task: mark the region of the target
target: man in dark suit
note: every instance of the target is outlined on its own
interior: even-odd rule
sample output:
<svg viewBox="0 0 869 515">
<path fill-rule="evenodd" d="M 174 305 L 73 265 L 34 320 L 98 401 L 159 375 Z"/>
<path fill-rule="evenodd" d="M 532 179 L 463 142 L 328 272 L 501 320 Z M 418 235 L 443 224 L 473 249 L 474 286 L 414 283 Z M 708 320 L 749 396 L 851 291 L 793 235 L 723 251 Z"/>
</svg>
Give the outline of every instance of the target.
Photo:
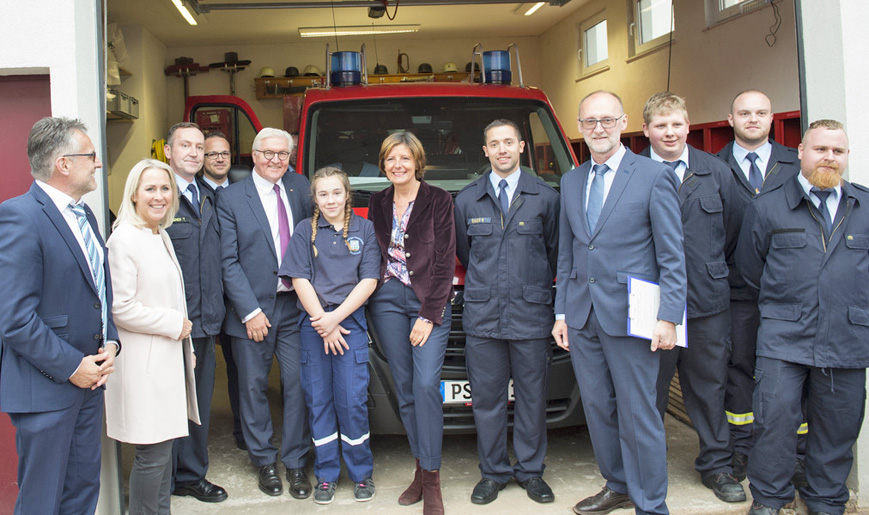
<svg viewBox="0 0 869 515">
<path fill-rule="evenodd" d="M 695 467 L 703 483 L 725 502 L 742 502 L 746 499 L 743 487 L 732 475 L 728 424 L 723 410 L 730 342 L 730 293 L 726 260 L 735 250 L 742 207 L 734 203 L 735 184 L 727 166 L 713 156 L 688 145 L 689 121 L 685 100 L 671 92 L 654 94 L 645 104 L 643 130 L 651 145 L 641 154 L 669 166 L 678 179 L 688 285 L 687 306 L 687 348 L 678 347 L 661 355 L 661 366 L 657 387 L 657 406 L 663 420 L 668 403 L 670 383 L 678 366 L 680 384 L 686 409 L 699 438 L 700 451 L 695 461 Z"/>
<path fill-rule="evenodd" d="M 195 374 L 197 396 L 201 425 L 189 422 L 189 437 L 176 439 L 173 447 L 174 495 L 191 496 L 203 502 L 223 502 L 228 496 L 225 490 L 207 480 L 208 460 L 207 440 L 209 428 L 215 369 L 215 337 L 220 331 L 225 313 L 220 257 L 220 237 L 214 194 L 195 176 L 202 166 L 204 149 L 203 134 L 196 123 L 182 122 L 172 126 L 167 136 L 164 151 L 175 174 L 179 197 L 179 209 L 167 231 L 172 241 L 184 278 L 188 316 L 193 324 L 191 334 L 196 361 Z"/>
<path fill-rule="evenodd" d="M 760 319 L 757 341 L 755 409 L 755 442 L 748 465 L 748 476 L 753 499 L 749 515 L 773 515 L 794 499 L 793 468 L 798 428 L 803 420 L 803 392 L 807 390 L 806 415 L 810 425 L 806 448 L 806 486 L 798 487 L 811 515 L 843 514 L 849 493 L 846 483 L 853 461 L 852 450 L 863 422 L 866 390 L 866 368 L 869 364 L 869 237 L 869 189 L 841 180 L 848 163 L 849 141 L 841 123 L 833 120 L 821 120 L 811 123 L 798 149 L 802 172 L 774 190 L 760 194 L 746 211 L 735 259 L 748 286 L 758 292 Z"/>
<path fill-rule="evenodd" d="M 309 497 L 313 489 L 305 471 L 306 457 L 311 442 L 304 397 L 300 381 L 299 309 L 296 295 L 290 286 L 278 278 L 278 271 L 293 227 L 312 214 L 308 180 L 303 175 L 286 173 L 292 145 L 291 135 L 279 129 L 265 128 L 254 139 L 252 149 L 254 168 L 252 175 L 220 192 L 218 211 L 221 224 L 222 262 L 225 290 L 231 306 L 224 329 L 232 337 L 232 350 L 238 369 L 242 429 L 251 460 L 259 469 L 259 488 L 268 495 L 281 495 L 283 486 L 277 471 L 278 451 L 270 441 L 273 431 L 267 396 L 269 370 L 276 355 L 279 363 L 284 407 L 280 457 L 285 466 L 290 494 L 299 500 Z"/>
<path fill-rule="evenodd" d="M 16 430 L 19 493 L 15 506 L 15 514 L 94 513 L 98 501 L 103 410 L 103 387 L 113 370 L 113 362 L 120 347 L 111 312 L 111 281 L 105 247 L 94 215 L 80 197 L 96 188 L 95 173 L 102 165 L 82 122 L 65 118 L 43 118 L 31 128 L 27 150 L 34 182 L 28 193 L 0 204 L 0 275 L 5 281 L 0 303 L 0 409 L 8 414 Z"/>
<path fill-rule="evenodd" d="M 579 107 L 579 126 L 593 158 L 562 177 L 555 323 L 552 332 L 558 345 L 570 352 L 599 469 L 608 483 L 598 494 L 582 500 L 574 508 L 575 514 L 601 514 L 634 504 L 638 513 L 666 514 L 667 464 L 663 422 L 656 408 L 655 386 L 661 357 L 655 351 L 672 349 L 676 343 L 676 324 L 682 323 L 686 299 L 686 276 L 682 240 L 682 228 L 676 177 L 667 166 L 632 153 L 620 143 L 620 134 L 628 125 L 620 97 L 612 93 L 599 90 L 585 97 Z M 660 284 L 660 305 L 650 341 L 628 335 L 628 275 Z"/>
<path fill-rule="evenodd" d="M 734 131 L 735 140 L 727 145 L 716 155 L 731 168 L 735 184 L 736 200 L 746 206 L 759 192 L 771 191 L 799 173 L 799 166 L 796 151 L 769 139 L 773 117 L 770 99 L 760 91 L 749 90 L 739 93 L 733 100 L 728 120 Z M 756 343 L 759 320 L 756 293 L 747 287 L 731 257 L 728 263 L 730 270 L 729 279 L 731 291 L 732 351 L 729 362 L 725 402 L 726 416 L 730 425 L 731 448 L 733 452 L 733 474 L 740 482 L 745 478 L 747 458 L 753 444 L 752 431 L 754 416 L 752 409 L 752 394 L 755 384 L 754 376 Z"/>
<path fill-rule="evenodd" d="M 551 353 L 549 332 L 552 326 L 552 289 L 557 257 L 559 197 L 557 192 L 540 179 L 521 171 L 519 160 L 525 145 L 515 121 L 495 119 L 484 131 L 484 149 L 493 169 L 463 189 L 455 199 L 457 256 L 467 271 L 465 278 L 463 324 L 467 337 L 465 352 L 472 395 L 482 478 L 474 488 L 470 501 L 476 504 L 486 504 L 495 500 L 510 479 L 515 477 L 531 499 L 541 503 L 554 502 L 554 495 L 542 477 L 547 444 L 546 435 L 547 378 Z M 507 411 L 509 382 L 512 377 L 515 395 L 513 443 L 516 465 L 511 467 L 507 443 L 508 421 Z"/>
</svg>

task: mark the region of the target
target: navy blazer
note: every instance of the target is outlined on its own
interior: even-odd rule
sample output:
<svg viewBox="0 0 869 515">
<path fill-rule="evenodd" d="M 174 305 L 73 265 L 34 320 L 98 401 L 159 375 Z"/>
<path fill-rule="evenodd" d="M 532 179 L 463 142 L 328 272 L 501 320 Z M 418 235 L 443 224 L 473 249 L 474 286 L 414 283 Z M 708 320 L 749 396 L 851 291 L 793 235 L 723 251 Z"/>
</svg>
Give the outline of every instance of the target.
<svg viewBox="0 0 869 515">
<path fill-rule="evenodd" d="M 271 321 L 273 316 L 278 282 L 278 260 L 270 226 L 251 175 L 221 191 L 219 195 L 218 212 L 220 227 L 224 289 L 229 305 L 230 312 L 226 318 L 225 331 L 232 337 L 247 338 L 247 330 L 241 320 L 259 307 Z M 311 216 L 312 210 L 309 181 L 302 175 L 287 171 L 282 178 L 290 206 L 294 224 Z M 266 339 L 270 341 L 275 338 L 275 331 L 270 331 Z"/>
<path fill-rule="evenodd" d="M 562 177 L 556 300 L 555 313 L 565 314 L 566 325 L 578 329 L 584 328 L 593 307 L 603 330 L 610 336 L 627 336 L 628 304 L 627 279 L 629 275 L 656 282 L 661 286 L 661 301 L 657 319 L 681 323 L 686 304 L 686 278 L 682 228 L 676 177 L 667 166 L 627 150 L 617 171 L 593 233 L 588 232 L 585 209 L 586 185 L 592 162 L 587 161 Z"/>
<path fill-rule="evenodd" d="M 759 292 L 760 323 L 757 340 L 757 355 L 822 368 L 864 368 L 869 366 L 869 235 L 869 189 L 843 182 L 842 194 L 829 241 L 824 240 L 819 213 L 794 177 L 779 188 L 760 195 L 747 209 L 736 254 L 736 261 L 749 287 Z"/>
<path fill-rule="evenodd" d="M 87 390 L 79 388 L 69 381 L 84 356 L 96 354 L 102 343 L 101 304 L 86 257 L 62 214 L 44 190 L 33 182 L 28 193 L 0 204 L 0 274 L 5 284 L 0 300 L 0 351 L 0 410 L 9 413 L 30 413 L 57 410 L 71 406 L 80 400 Z M 88 220 L 104 255 L 108 317 L 107 338 L 118 342 L 118 334 L 111 313 L 112 297 L 107 252 L 91 209 L 85 205 Z"/>
<path fill-rule="evenodd" d="M 541 179 L 520 170 L 519 180 L 507 216 L 503 216 L 490 178 L 491 170 L 460 191 L 455 201 L 457 246 L 457 256 L 467 270 L 465 278 L 463 323 L 466 334 L 478 337 L 517 340 L 549 338 L 553 322 L 553 284 L 557 262 L 559 194 Z"/>
<path fill-rule="evenodd" d="M 442 323 L 446 305 L 452 296 L 456 262 L 456 245 L 453 201 L 449 192 L 422 181 L 405 231 L 405 247 L 408 271 L 411 276 L 411 286 L 421 305 L 419 315 L 438 325 Z M 373 222 L 381 254 L 380 285 L 384 279 L 387 263 L 387 252 L 392 229 L 394 186 L 390 185 L 384 190 L 373 194 L 369 201 L 368 219 Z"/>
<path fill-rule="evenodd" d="M 730 303 L 730 290 L 728 282 L 728 260 L 732 260 L 739 232 L 743 208 L 737 198 L 736 185 L 727 166 L 713 156 L 688 145 L 688 156 L 689 166 L 678 189 L 681 210 L 688 289 L 687 298 L 687 315 L 688 319 L 710 316 L 722 312 L 728 308 Z M 647 147 L 641 154 L 646 157 L 651 156 L 651 147 Z"/>
<path fill-rule="evenodd" d="M 166 231 L 170 237 L 183 274 L 188 316 L 192 323 L 192 337 L 197 338 L 219 334 L 224 320 L 226 308 L 223 299 L 223 286 L 221 264 L 221 253 L 219 225 L 215 205 L 215 192 L 201 178 L 195 178 L 200 194 L 200 217 L 196 213 L 188 198 L 179 191 L 179 209 L 174 218 L 173 223 Z"/>
<path fill-rule="evenodd" d="M 784 146 L 770 139 L 772 149 L 764 180 L 761 189 L 761 193 L 777 188 L 800 172 L 800 164 L 797 151 L 792 148 Z M 733 147 L 736 142 L 732 141 L 715 155 L 730 167 L 736 186 L 734 200 L 742 206 L 738 211 L 744 212 L 746 207 L 755 196 L 753 189 L 733 156 Z M 729 280 L 731 291 L 731 299 L 736 300 L 756 300 L 755 292 L 746 286 L 731 254 L 728 261 L 728 265 L 730 269 Z"/>
</svg>

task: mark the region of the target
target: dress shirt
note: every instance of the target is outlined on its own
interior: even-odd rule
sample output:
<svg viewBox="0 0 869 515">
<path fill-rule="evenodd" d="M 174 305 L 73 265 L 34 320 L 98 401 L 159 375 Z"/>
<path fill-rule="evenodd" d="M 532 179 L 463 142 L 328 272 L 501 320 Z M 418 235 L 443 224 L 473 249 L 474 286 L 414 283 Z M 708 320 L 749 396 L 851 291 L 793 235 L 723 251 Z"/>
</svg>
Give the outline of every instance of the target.
<svg viewBox="0 0 869 515">
<path fill-rule="evenodd" d="M 253 181 L 264 209 L 271 231 L 272 239 L 276 254 L 279 269 L 283 258 L 283 256 L 280 251 L 281 247 L 278 216 L 277 196 L 274 190 L 274 184 L 263 178 L 255 170 L 252 174 Z M 286 190 L 282 180 L 277 182 L 281 192 L 281 199 L 283 203 L 287 214 L 290 233 L 291 237 L 295 225 Z M 280 279 L 277 279 L 277 292 L 284 292 L 291 291 L 291 288 L 287 288 Z"/>
<path fill-rule="evenodd" d="M 689 157 L 688 146 L 685 145 L 682 153 L 678 159 L 673 161 L 678 161 L 678 164 L 674 170 L 678 178 L 680 183 L 684 181 L 685 173 L 689 167 Z M 650 158 L 657 162 L 661 162 L 666 164 L 666 160 L 658 155 L 653 148 L 650 148 Z"/>
<path fill-rule="evenodd" d="M 188 186 L 192 184 L 196 190 L 199 199 L 202 199 L 202 195 L 197 183 L 196 183 L 195 179 L 191 182 L 189 182 L 176 173 L 175 176 L 177 185 L 181 193 L 191 204 L 191 205 L 195 205 L 196 203 L 192 197 L 192 195 L 188 189 Z M 196 206 L 197 211 L 198 213 L 199 206 Z"/>
<path fill-rule="evenodd" d="M 607 165 L 608 169 L 604 175 L 604 190 L 602 206 L 605 205 L 606 199 L 615 177 L 616 173 L 625 154 L 627 149 L 620 143 L 618 150 L 608 159 L 603 164 Z M 588 200 L 592 182 L 596 174 L 594 173 L 593 168 L 597 163 L 592 161 L 587 178 L 584 209 L 587 209 Z"/>
<path fill-rule="evenodd" d="M 833 193 L 826 198 L 826 205 L 830 215 L 831 221 L 835 221 L 838 208 L 841 196 L 841 184 L 832 189 Z M 821 200 L 815 195 L 811 194 L 811 190 L 814 186 L 800 173 L 797 177 L 800 185 L 813 205 L 818 209 Z"/>
<path fill-rule="evenodd" d="M 221 188 L 224 188 L 230 185 L 228 179 L 224 179 L 224 180 L 221 184 L 217 184 L 205 175 L 202 175 L 202 180 L 208 184 L 212 189 L 216 191 Z"/>
<path fill-rule="evenodd" d="M 508 205 L 512 204 L 513 197 L 518 185 L 521 170 L 518 168 L 507 177 L 503 177 L 494 172 L 490 173 L 490 181 L 497 197 L 499 194 L 499 184 L 502 179 L 506 180 L 507 184 L 505 191 L 508 197 Z"/>
<path fill-rule="evenodd" d="M 767 169 L 771 158 L 772 144 L 768 141 L 758 148 L 752 151 L 740 146 L 735 140 L 732 149 L 735 160 L 739 165 L 746 179 L 749 180 L 751 162 L 747 157 L 748 152 L 755 152 L 758 157 L 756 163 L 763 177 L 766 178 Z"/>
</svg>

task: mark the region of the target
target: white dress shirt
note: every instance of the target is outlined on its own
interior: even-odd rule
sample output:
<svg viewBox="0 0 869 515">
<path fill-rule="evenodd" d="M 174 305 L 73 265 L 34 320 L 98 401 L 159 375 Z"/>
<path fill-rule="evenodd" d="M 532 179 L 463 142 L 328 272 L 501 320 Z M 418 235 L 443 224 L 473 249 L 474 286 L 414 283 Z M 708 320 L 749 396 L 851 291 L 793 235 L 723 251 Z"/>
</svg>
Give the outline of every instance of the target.
<svg viewBox="0 0 869 515">
<path fill-rule="evenodd" d="M 604 163 L 608 166 L 608 170 L 604 173 L 604 190 L 602 206 L 604 205 L 619 166 L 626 152 L 625 148 L 621 143 L 618 150 Z M 596 174 L 592 171 L 597 163 L 591 161 L 592 166 L 589 170 L 586 186 L 585 197 L 585 204 L 584 209 L 587 209 L 587 205 L 592 182 Z"/>
<path fill-rule="evenodd" d="M 736 162 L 738 163 L 746 179 L 749 180 L 751 162 L 747 157 L 748 152 L 755 152 L 758 156 L 756 163 L 763 178 L 765 179 L 771 156 L 772 144 L 768 141 L 758 148 L 752 151 L 746 149 L 734 141 L 732 152 Z"/>
<path fill-rule="evenodd" d="M 516 170 L 506 177 L 502 177 L 493 171 L 490 174 L 490 183 L 492 184 L 496 197 L 500 194 L 499 184 L 502 179 L 507 181 L 507 185 L 505 191 L 508 197 L 508 205 L 511 204 L 515 193 L 517 189 L 521 170 L 517 166 Z"/>
<path fill-rule="evenodd" d="M 674 171 L 678 178 L 680 185 L 684 180 L 685 172 L 689 169 L 689 154 L 688 147 L 686 144 L 682 153 L 677 160 L 679 164 L 675 167 Z M 666 160 L 656 154 L 653 148 L 650 148 L 650 158 L 655 161 L 665 163 L 666 165 Z"/>
</svg>

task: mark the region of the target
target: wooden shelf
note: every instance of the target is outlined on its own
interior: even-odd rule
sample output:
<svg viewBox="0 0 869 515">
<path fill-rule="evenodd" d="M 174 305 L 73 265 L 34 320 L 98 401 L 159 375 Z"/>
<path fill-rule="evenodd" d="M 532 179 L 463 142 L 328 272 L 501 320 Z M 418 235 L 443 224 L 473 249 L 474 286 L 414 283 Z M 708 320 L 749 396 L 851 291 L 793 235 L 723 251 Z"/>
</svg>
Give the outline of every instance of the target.
<svg viewBox="0 0 869 515">
<path fill-rule="evenodd" d="M 325 87 L 325 76 L 307 76 L 291 78 L 280 77 L 270 78 L 255 78 L 256 99 L 280 98 L 292 95 L 302 95 L 308 87 Z M 469 73 L 461 72 L 454 73 L 443 73 L 421 74 L 412 73 L 401 74 L 368 75 L 368 85 L 410 82 L 460 82 L 467 79 Z"/>
</svg>

